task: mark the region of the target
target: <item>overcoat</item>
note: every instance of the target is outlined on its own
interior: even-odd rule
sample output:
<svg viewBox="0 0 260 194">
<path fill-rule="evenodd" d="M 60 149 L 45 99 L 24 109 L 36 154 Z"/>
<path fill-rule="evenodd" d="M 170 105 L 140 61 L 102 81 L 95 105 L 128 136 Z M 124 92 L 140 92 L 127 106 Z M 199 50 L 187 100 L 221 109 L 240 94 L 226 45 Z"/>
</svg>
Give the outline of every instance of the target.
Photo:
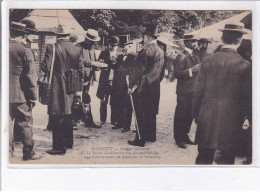
<svg viewBox="0 0 260 194">
<path fill-rule="evenodd" d="M 147 108 L 145 109 L 151 113 L 159 114 L 158 113 L 160 97 L 160 82 L 162 79 L 162 72 L 164 64 L 164 53 L 162 49 L 155 42 L 144 47 L 138 54 L 133 65 L 133 68 L 129 76 L 130 84 L 130 88 L 132 88 L 137 84 L 137 88 L 133 95 L 139 105 Z"/>
<path fill-rule="evenodd" d="M 230 48 L 223 48 L 223 49 L 210 56 L 205 58 L 201 67 L 201 69 L 197 78 L 194 90 L 193 99 L 193 118 L 198 119 L 198 127 L 199 137 L 198 141 L 200 146 L 207 148 L 225 150 L 235 149 L 239 145 L 238 138 L 238 132 L 241 128 L 245 111 L 240 109 L 245 106 L 242 104 L 246 103 L 243 101 L 247 88 L 244 84 L 248 84 L 247 80 L 250 75 L 251 66 L 249 62 L 245 60 L 234 50 Z"/>
<path fill-rule="evenodd" d="M 131 108 L 131 106 L 129 96 L 127 92 L 128 89 L 126 81 L 126 76 L 129 75 L 132 69 L 133 65 L 136 55 L 135 53 L 130 53 L 126 55 L 122 55 L 124 54 L 118 56 L 118 61 L 115 68 L 114 78 L 112 83 L 111 100 L 111 104 L 119 104 L 125 107 Z"/>
<path fill-rule="evenodd" d="M 192 94 L 193 92 L 194 85 L 197 74 L 198 73 L 193 73 L 193 75 L 191 78 L 189 74 L 189 69 L 193 67 L 199 63 L 198 57 L 194 54 L 193 56 L 185 50 L 183 52 L 178 55 L 177 55 L 176 59 L 175 63 L 176 62 L 174 70 L 174 75 L 177 79 L 177 86 L 176 93 L 179 94 Z"/>
<path fill-rule="evenodd" d="M 105 95 L 110 95 L 111 93 L 111 86 L 110 82 L 112 82 L 112 80 L 109 80 L 109 76 L 112 68 L 114 71 L 115 63 L 114 65 L 110 59 L 110 55 L 109 50 L 105 50 L 100 53 L 99 60 L 104 60 L 104 64 L 105 62 L 108 66 L 108 68 L 104 68 L 102 69 L 100 74 L 99 83 L 96 96 L 100 99 L 102 100 L 103 99 Z M 118 56 L 123 53 L 117 52 L 117 56 Z"/>
<path fill-rule="evenodd" d="M 10 40 L 9 61 L 10 59 L 9 66 L 10 73 L 9 84 L 9 102 L 12 103 L 23 103 L 28 101 L 29 100 L 36 100 L 37 98 L 37 87 L 36 74 L 34 60 L 32 52 L 30 49 L 26 48 L 19 42 L 14 40 Z"/>
<path fill-rule="evenodd" d="M 72 43 L 65 39 L 62 39 L 57 41 L 55 45 L 55 57 L 54 62 L 52 82 L 51 93 L 51 98 L 50 103 L 48 106 L 48 114 L 53 115 L 66 115 L 71 114 L 71 108 L 73 95 L 67 95 L 66 90 L 66 78 L 65 73 L 67 70 L 72 68 L 77 69 L 82 68 L 82 62 L 80 57 L 81 53 L 81 48 L 77 47 Z M 48 73 L 48 77 L 49 76 L 53 54 L 53 47 L 47 47 L 45 57 L 41 65 L 42 72 Z M 61 48 L 64 58 L 66 60 L 67 68 L 64 62 L 62 55 L 59 49 L 57 44 L 59 44 Z"/>
</svg>

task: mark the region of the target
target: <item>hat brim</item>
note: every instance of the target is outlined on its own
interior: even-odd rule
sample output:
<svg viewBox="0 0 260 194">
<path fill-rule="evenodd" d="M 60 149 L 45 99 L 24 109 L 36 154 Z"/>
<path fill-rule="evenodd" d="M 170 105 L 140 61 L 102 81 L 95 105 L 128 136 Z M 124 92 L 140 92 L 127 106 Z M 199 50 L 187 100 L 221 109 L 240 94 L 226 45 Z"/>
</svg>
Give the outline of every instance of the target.
<svg viewBox="0 0 260 194">
<path fill-rule="evenodd" d="M 88 37 L 89 36 L 84 35 L 85 38 L 91 41 L 95 42 L 99 42 L 101 39 L 98 35 L 97 39 L 93 39 Z"/>
<path fill-rule="evenodd" d="M 198 41 L 196 38 L 189 38 L 187 39 L 181 39 L 177 40 L 180 41 L 191 40 Z"/>
<path fill-rule="evenodd" d="M 155 35 L 149 32 L 145 32 L 142 34 L 146 34 L 156 39 L 158 38 L 158 35 Z"/>
<path fill-rule="evenodd" d="M 12 30 L 19 31 L 19 32 L 28 33 L 24 30 L 22 30 L 14 28 L 9 28 Z"/>
<path fill-rule="evenodd" d="M 121 47 L 123 47 L 134 43 L 132 42 L 127 42 L 129 43 L 124 43 L 118 45 Z"/>
<path fill-rule="evenodd" d="M 232 31 L 241 32 L 243 34 L 247 34 L 249 33 L 245 31 L 240 29 L 220 29 L 218 30 L 222 32 L 227 31 Z"/>
<path fill-rule="evenodd" d="M 39 31 L 35 29 L 26 28 L 25 31 L 29 32 L 30 33 L 38 33 Z"/>
</svg>

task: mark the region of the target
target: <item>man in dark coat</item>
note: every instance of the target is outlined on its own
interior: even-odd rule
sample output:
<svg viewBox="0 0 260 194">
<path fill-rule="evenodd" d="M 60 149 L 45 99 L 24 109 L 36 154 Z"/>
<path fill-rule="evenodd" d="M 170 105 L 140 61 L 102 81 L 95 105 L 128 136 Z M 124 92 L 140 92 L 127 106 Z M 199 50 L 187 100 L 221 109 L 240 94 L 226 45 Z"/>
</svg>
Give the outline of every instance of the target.
<svg viewBox="0 0 260 194">
<path fill-rule="evenodd" d="M 111 92 L 111 103 L 115 108 L 118 122 L 114 129 L 121 128 L 123 128 L 121 132 L 126 132 L 130 130 L 132 118 L 132 110 L 131 105 L 130 98 L 128 94 L 128 89 L 126 80 L 126 76 L 129 75 L 132 69 L 134 61 L 136 56 L 135 53 L 130 53 L 131 42 L 124 42 L 120 41 L 120 48 L 122 48 L 123 52 L 122 54 L 118 56 L 116 65 L 115 66 L 114 71 L 114 75 Z"/>
<path fill-rule="evenodd" d="M 244 95 L 247 95 L 243 85 L 248 83 L 245 81 L 250 74 L 251 66 L 249 62 L 245 60 L 238 54 L 236 50 L 241 41 L 242 36 L 245 32 L 242 23 L 227 23 L 224 29 L 219 30 L 223 32 L 222 39 L 224 44 L 221 50 L 206 58 L 203 62 L 195 87 L 193 98 L 193 117 L 197 123 L 199 135 L 198 142 L 198 155 L 196 160 L 196 164 L 212 164 L 213 160 L 219 164 L 234 164 L 235 154 L 235 150 L 239 144 L 238 137 L 239 132 L 243 123 L 243 119 L 246 115 L 244 110 L 240 110 L 244 107 Z M 215 152 L 220 154 L 214 159 Z"/>
<path fill-rule="evenodd" d="M 197 41 L 198 43 L 198 49 L 197 47 L 194 51 L 194 54 L 198 57 L 200 62 L 202 62 L 203 59 L 208 55 L 207 51 L 208 47 L 208 43 L 209 44 L 212 42 L 207 38 L 201 38 Z"/>
<path fill-rule="evenodd" d="M 33 41 L 34 35 L 36 35 L 38 34 L 38 30 L 35 27 L 35 23 L 33 21 L 29 20 L 23 20 L 20 22 L 26 25 L 25 31 L 26 31 L 25 39 L 24 37 L 21 42 L 23 46 L 30 49 L 34 57 L 34 61 L 36 61 L 36 52 L 32 51 L 31 48 L 31 44 Z M 18 121 L 16 120 L 15 119 L 13 134 L 14 138 L 14 142 L 18 142 L 22 141 L 22 138 L 21 129 L 19 129 Z"/>
<path fill-rule="evenodd" d="M 177 95 L 177 104 L 175 112 L 174 121 L 174 138 L 176 143 L 180 148 L 185 149 L 187 144 L 193 144 L 188 135 L 192 122 L 192 100 L 194 84 L 200 66 L 198 57 L 192 52 L 195 48 L 196 42 L 196 38 L 192 35 L 184 35 L 185 50 L 177 56 L 174 70 L 174 74 L 177 79 L 177 87 L 176 91 Z"/>
<path fill-rule="evenodd" d="M 69 42 L 69 30 L 64 29 L 60 24 L 57 29 L 56 33 L 58 37 L 57 43 L 54 44 L 55 48 L 55 56 L 53 56 L 53 52 L 53 47 L 47 47 L 45 57 L 42 63 L 41 67 L 43 72 L 47 73 L 49 77 L 51 67 L 52 59 L 54 57 L 54 62 L 52 82 L 51 93 L 51 100 L 48 106 L 48 111 L 53 138 L 53 150 L 47 150 L 46 152 L 52 155 L 62 155 L 66 153 L 66 149 L 72 149 L 73 143 L 73 131 L 72 122 L 71 109 L 73 98 L 73 94 L 68 95 L 66 91 L 66 79 L 65 74 L 68 69 L 77 69 L 82 68 L 80 60 L 81 49 L 75 46 L 73 43 Z"/>
<path fill-rule="evenodd" d="M 164 53 L 162 49 L 160 49 L 157 43 L 157 38 L 158 26 L 148 26 L 146 30 L 143 35 L 144 48 L 139 52 L 134 64 L 131 72 L 129 76 L 129 93 L 133 93 L 134 102 L 136 111 L 137 122 L 139 127 L 140 133 L 140 139 L 137 133 L 134 141 L 127 141 L 131 145 L 144 147 L 145 141 L 156 142 L 156 115 L 158 114 L 160 95 L 160 82 L 162 79 L 162 70 L 164 63 Z"/>
<path fill-rule="evenodd" d="M 101 102 L 100 107 L 100 122 L 102 126 L 106 121 L 107 115 L 107 106 L 109 98 L 111 94 L 111 89 L 114 76 L 114 70 L 117 59 L 117 57 L 121 54 L 118 50 L 119 38 L 116 36 L 111 36 L 108 41 L 109 47 L 109 49 L 107 50 L 102 51 L 99 57 L 99 60 L 107 64 L 109 68 L 105 68 L 101 70 L 100 78 L 99 79 L 99 83 L 96 96 L 100 99 Z M 111 123 L 114 125 L 118 124 L 117 123 L 117 117 L 115 108 L 112 104 L 111 106 Z"/>
<path fill-rule="evenodd" d="M 97 31 L 92 29 L 90 29 L 86 31 L 85 38 L 84 42 L 81 43 L 76 45 L 78 47 L 83 50 L 82 51 L 82 59 L 88 63 L 87 67 L 83 67 L 84 71 L 84 81 L 82 95 L 82 103 L 83 101 L 85 110 L 85 114 L 83 118 L 83 122 L 84 122 L 86 127 L 97 128 L 101 128 L 101 126 L 96 124 L 94 122 L 91 110 L 91 98 L 89 94 L 89 92 L 90 86 L 93 81 L 94 70 L 95 71 L 100 70 L 96 68 L 93 67 L 99 62 L 96 61 L 97 57 L 96 58 L 95 52 L 92 48 L 95 43 L 96 42 L 100 41 L 100 38 Z"/>
<path fill-rule="evenodd" d="M 31 50 L 23 46 L 21 42 L 24 37 L 25 33 L 25 29 L 26 25 L 16 22 L 12 22 L 10 30 L 10 41 L 9 60 L 10 64 L 9 66 L 10 70 L 9 89 L 9 108 L 10 124 L 12 127 L 15 119 L 18 126 L 21 131 L 22 136 L 23 150 L 23 160 L 33 160 L 41 158 L 35 155 L 33 150 L 34 142 L 32 138 L 33 134 L 32 130 L 33 126 L 32 107 L 37 99 L 37 86 L 35 66 L 33 56 Z M 12 128 L 9 135 L 10 137 L 10 144 L 12 148 L 11 153 L 13 149 L 12 142 Z"/>
</svg>

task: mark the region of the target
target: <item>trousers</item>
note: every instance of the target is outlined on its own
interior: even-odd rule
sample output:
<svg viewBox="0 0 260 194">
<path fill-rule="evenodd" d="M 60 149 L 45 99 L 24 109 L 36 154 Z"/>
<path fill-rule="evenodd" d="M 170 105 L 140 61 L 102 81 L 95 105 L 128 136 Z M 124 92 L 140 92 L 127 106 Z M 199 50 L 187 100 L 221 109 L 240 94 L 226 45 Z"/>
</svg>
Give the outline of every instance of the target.
<svg viewBox="0 0 260 194">
<path fill-rule="evenodd" d="M 105 123 L 107 118 L 107 106 L 109 98 L 109 96 L 107 93 L 102 101 L 101 99 L 100 108 L 100 121 L 103 123 Z M 111 123 L 114 124 L 117 122 L 117 118 L 115 112 L 116 114 L 116 107 L 112 105 L 111 106 Z"/>
<path fill-rule="evenodd" d="M 70 115 L 50 115 L 49 120 L 53 136 L 53 149 L 56 150 L 64 150 L 67 148 L 72 148 L 73 144 L 73 135 L 72 116 Z"/>
<path fill-rule="evenodd" d="M 183 95 L 177 94 L 177 104 L 174 117 L 174 138 L 177 144 L 181 142 L 186 142 L 189 137 L 188 136 L 189 131 L 190 133 L 190 128 L 193 120 L 192 115 L 192 94 L 181 94 Z"/>
<path fill-rule="evenodd" d="M 12 148 L 9 150 L 13 150 L 13 130 L 14 122 L 16 121 L 18 128 L 19 129 L 21 133 L 21 137 L 23 145 L 23 157 L 26 158 L 30 158 L 33 154 L 34 141 L 33 140 L 33 131 L 32 133 L 33 125 L 32 109 L 28 101 L 28 103 L 10 103 L 9 106 L 9 116 L 10 124 L 9 122 L 10 128 L 10 133 L 9 144 Z"/>
<path fill-rule="evenodd" d="M 234 164 L 235 160 L 235 150 L 218 150 L 201 147 L 202 146 L 198 145 L 198 155 L 195 162 L 198 165 L 210 165 L 214 162 L 218 164 L 229 165 L 230 165 Z"/>
</svg>

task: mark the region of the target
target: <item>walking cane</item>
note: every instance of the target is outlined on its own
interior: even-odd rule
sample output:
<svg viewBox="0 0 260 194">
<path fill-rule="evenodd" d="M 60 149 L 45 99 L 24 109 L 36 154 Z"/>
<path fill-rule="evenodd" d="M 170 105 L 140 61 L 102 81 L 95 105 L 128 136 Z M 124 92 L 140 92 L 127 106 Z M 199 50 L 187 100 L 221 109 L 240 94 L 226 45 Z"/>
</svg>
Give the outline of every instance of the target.
<svg viewBox="0 0 260 194">
<path fill-rule="evenodd" d="M 132 94 L 128 94 L 130 95 L 131 106 L 132 106 L 134 116 L 136 128 L 139 141 L 141 139 L 140 134 L 140 133 L 137 120 L 134 106 Z M 126 80 L 128 88 L 129 88 L 129 77 L 127 74 L 126 79 Z M 135 86 L 134 86 L 135 88 L 137 87 Z"/>
</svg>

